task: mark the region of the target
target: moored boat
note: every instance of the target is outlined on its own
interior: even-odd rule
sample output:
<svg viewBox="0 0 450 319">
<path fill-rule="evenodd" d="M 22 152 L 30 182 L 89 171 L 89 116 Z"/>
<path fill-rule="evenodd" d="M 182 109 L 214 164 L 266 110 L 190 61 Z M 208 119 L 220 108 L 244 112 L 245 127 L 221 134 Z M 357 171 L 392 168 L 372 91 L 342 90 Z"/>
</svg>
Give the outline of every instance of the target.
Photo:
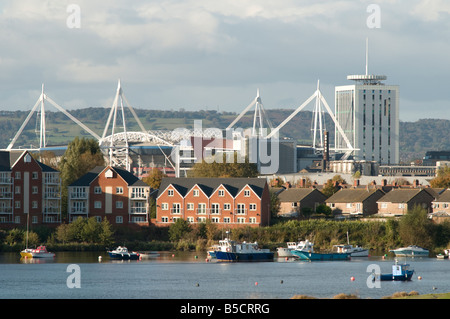
<svg viewBox="0 0 450 319">
<path fill-rule="evenodd" d="M 429 255 L 429 250 L 423 248 L 415 245 L 411 245 L 409 246 L 400 248 L 392 250 L 389 251 L 392 252 L 397 256 L 402 257 L 428 257 Z"/>
<path fill-rule="evenodd" d="M 32 249 L 28 248 L 21 251 L 20 253 L 21 257 L 26 258 L 51 258 L 55 257 L 55 254 L 51 252 L 48 252 L 45 246 L 39 246 L 35 249 Z"/>
<path fill-rule="evenodd" d="M 135 260 L 139 259 L 140 255 L 139 253 L 135 252 L 129 252 L 127 248 L 122 246 L 118 246 L 115 250 L 109 251 L 108 252 L 110 258 L 115 259 L 131 260 Z"/>
<path fill-rule="evenodd" d="M 409 281 L 411 280 L 414 273 L 414 269 L 409 269 L 409 264 L 398 264 L 397 261 L 392 266 L 392 273 L 386 274 L 380 274 L 379 276 L 379 280 L 382 281 Z"/>
<path fill-rule="evenodd" d="M 237 243 L 227 238 L 226 239 L 219 241 L 219 246 L 215 247 L 212 253 L 210 252 L 209 254 L 219 261 L 243 262 L 254 261 L 273 261 L 274 254 L 268 249 L 263 249 L 259 248 L 257 242 L 251 243 Z"/>
<path fill-rule="evenodd" d="M 307 240 L 304 241 L 294 242 L 289 242 L 287 243 L 287 247 L 278 247 L 277 249 L 277 253 L 278 257 L 299 257 L 294 254 L 290 251 L 297 249 L 298 250 L 307 251 L 305 252 L 313 251 L 313 245 L 315 245 Z"/>
<path fill-rule="evenodd" d="M 323 253 L 309 252 L 298 250 L 291 250 L 292 253 L 297 256 L 300 260 L 317 261 L 321 261 L 342 260 L 349 260 L 350 258 L 350 253 L 336 253 L 338 252 Z"/>
<path fill-rule="evenodd" d="M 353 257 L 368 257 L 369 255 L 369 250 L 358 246 L 353 247 L 355 246 L 349 244 L 345 245 L 344 244 L 342 245 L 334 245 L 338 253 L 350 253 L 350 256 Z"/>
</svg>

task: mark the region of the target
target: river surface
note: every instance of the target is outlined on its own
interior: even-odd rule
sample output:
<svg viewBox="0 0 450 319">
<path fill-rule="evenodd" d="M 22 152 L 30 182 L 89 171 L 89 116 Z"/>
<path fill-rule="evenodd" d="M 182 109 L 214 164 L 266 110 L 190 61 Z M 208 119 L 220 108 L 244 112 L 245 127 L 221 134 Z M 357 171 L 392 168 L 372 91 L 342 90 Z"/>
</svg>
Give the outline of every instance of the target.
<svg viewBox="0 0 450 319">
<path fill-rule="evenodd" d="M 159 252 L 159 257 L 134 261 L 111 261 L 106 253 L 79 252 L 58 252 L 55 258 L 49 259 L 20 260 L 19 253 L 0 253 L 0 299 L 204 299 L 289 299 L 296 295 L 305 295 L 321 298 L 331 298 L 339 293 L 355 294 L 364 299 L 379 299 L 397 292 L 407 292 L 416 291 L 421 294 L 450 292 L 450 261 L 433 258 L 418 258 L 398 259 L 402 263 L 407 262 L 415 271 L 412 282 L 379 282 L 379 287 L 367 280 L 373 268 L 378 267 L 382 273 L 390 273 L 394 258 L 384 258 L 378 256 L 362 258 L 354 258 L 350 261 L 304 262 L 274 258 L 274 262 L 244 263 L 206 262 L 206 253 L 190 252 Z M 103 256 L 100 262 L 98 256 Z"/>
</svg>

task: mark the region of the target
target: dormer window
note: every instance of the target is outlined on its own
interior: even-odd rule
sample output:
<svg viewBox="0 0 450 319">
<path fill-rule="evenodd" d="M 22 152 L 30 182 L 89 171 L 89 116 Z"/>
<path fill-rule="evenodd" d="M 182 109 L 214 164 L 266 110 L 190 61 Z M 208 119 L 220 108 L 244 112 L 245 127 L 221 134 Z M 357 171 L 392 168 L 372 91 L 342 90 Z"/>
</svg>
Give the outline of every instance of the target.
<svg viewBox="0 0 450 319">
<path fill-rule="evenodd" d="M 105 172 L 105 177 L 108 178 L 113 178 L 113 172 L 110 168 L 109 170 Z"/>
</svg>

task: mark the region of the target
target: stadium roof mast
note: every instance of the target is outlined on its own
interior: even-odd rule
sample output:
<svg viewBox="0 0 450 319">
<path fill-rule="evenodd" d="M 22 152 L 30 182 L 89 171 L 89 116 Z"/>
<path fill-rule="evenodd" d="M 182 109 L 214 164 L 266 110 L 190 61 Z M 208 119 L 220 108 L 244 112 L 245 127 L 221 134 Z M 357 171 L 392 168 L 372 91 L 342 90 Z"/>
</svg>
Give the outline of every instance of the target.
<svg viewBox="0 0 450 319">
<path fill-rule="evenodd" d="M 252 101 L 239 115 L 227 128 L 228 129 L 232 128 L 254 105 L 255 107 L 254 116 L 253 121 L 252 136 L 264 136 L 264 121 L 270 130 L 274 129 L 270 120 L 266 114 L 260 95 L 259 89 L 257 89 L 257 95 Z M 259 125 L 259 130 L 258 128 Z"/>
<path fill-rule="evenodd" d="M 45 105 L 44 101 L 47 101 L 60 111 L 64 113 L 68 117 L 98 140 L 100 140 L 100 136 L 94 132 L 55 102 L 44 93 L 44 84 L 42 84 L 41 94 L 30 112 L 25 120 L 22 124 L 18 131 L 11 141 L 6 150 L 12 150 L 16 141 L 18 139 L 29 122 L 32 116 L 36 112 L 38 112 L 38 117 L 40 114 L 39 127 L 39 146 L 39 150 L 47 146 L 46 131 L 46 126 Z"/>
</svg>

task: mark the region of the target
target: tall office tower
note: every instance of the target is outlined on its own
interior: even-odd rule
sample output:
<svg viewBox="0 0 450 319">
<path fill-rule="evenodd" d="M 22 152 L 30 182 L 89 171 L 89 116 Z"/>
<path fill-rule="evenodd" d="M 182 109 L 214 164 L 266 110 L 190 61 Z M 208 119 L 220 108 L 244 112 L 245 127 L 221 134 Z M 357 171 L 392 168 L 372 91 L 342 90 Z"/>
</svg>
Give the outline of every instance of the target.
<svg viewBox="0 0 450 319">
<path fill-rule="evenodd" d="M 362 160 L 375 161 L 381 164 L 399 164 L 399 85 L 386 85 L 382 82 L 388 78 L 383 75 L 371 75 L 368 71 L 368 44 L 366 51 L 366 75 L 348 75 L 347 79 L 357 82 L 352 85 L 335 87 L 335 116 L 343 130 L 354 150 L 352 154 L 354 159 L 358 161 Z M 336 128 L 335 137 L 335 144 L 336 152 L 340 151 L 345 152 L 349 150 L 348 145 Z"/>
</svg>

